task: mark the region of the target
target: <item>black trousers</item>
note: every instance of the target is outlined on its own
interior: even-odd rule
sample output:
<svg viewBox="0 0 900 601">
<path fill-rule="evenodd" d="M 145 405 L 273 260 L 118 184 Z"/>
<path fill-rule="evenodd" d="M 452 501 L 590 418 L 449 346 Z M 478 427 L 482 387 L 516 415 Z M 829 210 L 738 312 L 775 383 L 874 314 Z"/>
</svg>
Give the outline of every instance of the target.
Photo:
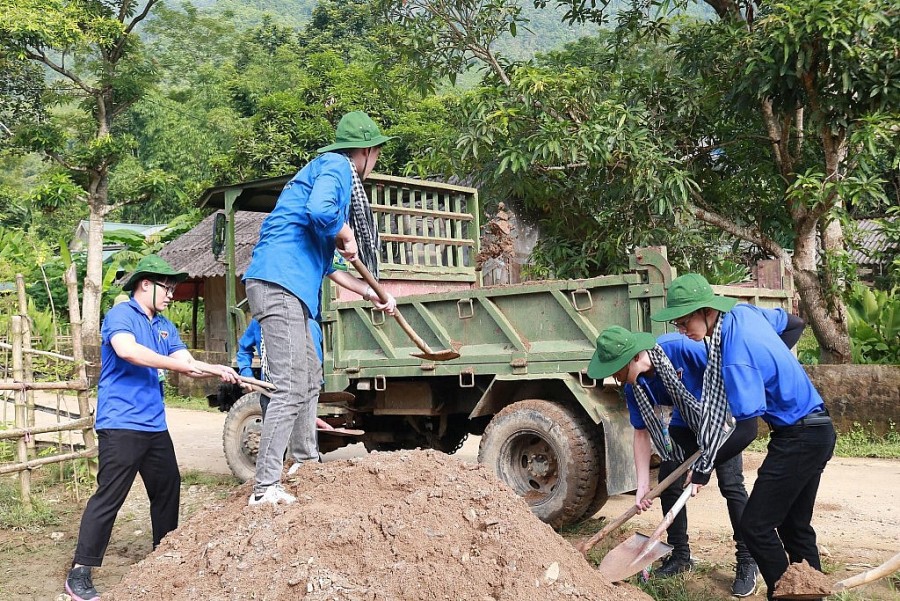
<svg viewBox="0 0 900 601">
<path fill-rule="evenodd" d="M 178 526 L 181 480 L 173 445 L 168 431 L 152 432 L 118 429 L 97 430 L 99 454 L 98 488 L 88 502 L 82 517 L 74 559 L 74 563 L 89 566 L 100 566 L 106 551 L 116 517 L 132 486 L 136 475 L 140 473 L 149 497 L 154 549 L 158 546 L 163 537 Z"/>
<path fill-rule="evenodd" d="M 797 426 L 772 430 L 767 455 L 759 469 L 757 478 L 743 514 L 741 525 L 744 538 L 768 587 L 768 598 L 772 599 L 775 586 L 790 564 L 805 560 L 814 568 L 821 571 L 821 564 L 811 520 L 822 472 L 833 453 L 836 437 L 832 423 L 811 426 Z"/>
<path fill-rule="evenodd" d="M 736 557 L 738 561 L 750 559 L 751 555 L 743 539 L 741 528 L 741 519 L 748 497 L 744 481 L 741 451 L 755 438 L 758 431 L 758 421 L 754 419 L 739 421 L 735 430 L 718 453 L 714 464 L 719 490 L 726 501 L 736 547 Z M 667 530 L 667 543 L 673 546 L 673 556 L 687 560 L 690 556 L 687 510 L 686 506 L 675 518 L 673 522 Z M 669 429 L 673 441 L 683 449 L 686 456 L 692 455 L 698 448 L 695 435 L 690 429 L 676 426 Z M 684 489 L 685 483 L 685 475 L 679 478 L 660 495 L 660 502 L 664 515 L 671 509 Z M 675 461 L 663 461 L 659 468 L 658 480 L 662 481 L 680 465 Z"/>
</svg>

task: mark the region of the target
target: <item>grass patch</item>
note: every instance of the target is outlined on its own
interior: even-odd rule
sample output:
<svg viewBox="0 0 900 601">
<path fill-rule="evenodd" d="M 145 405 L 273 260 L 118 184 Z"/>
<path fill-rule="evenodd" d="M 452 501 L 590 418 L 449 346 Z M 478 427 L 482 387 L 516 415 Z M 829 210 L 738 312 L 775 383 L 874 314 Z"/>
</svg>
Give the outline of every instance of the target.
<svg viewBox="0 0 900 601">
<path fill-rule="evenodd" d="M 186 470 L 181 475 L 182 486 L 202 486 L 214 488 L 223 487 L 236 487 L 242 483 L 232 475 L 226 475 L 209 473 L 196 470 Z"/>
<path fill-rule="evenodd" d="M 883 434 L 876 431 L 871 421 L 864 426 L 856 422 L 850 431 L 838 434 L 835 450 L 835 456 L 842 457 L 858 457 L 892 459 L 900 458 L 900 433 L 892 421 L 889 426 L 889 430 Z M 747 450 L 755 452 L 766 453 L 769 436 L 767 428 L 763 426 L 759 437 L 748 446 Z"/>
<path fill-rule="evenodd" d="M 32 504 L 30 509 L 26 508 L 21 501 L 17 481 L 13 479 L 4 479 L 0 484 L 0 528 L 16 530 L 33 530 L 39 528 L 59 524 L 59 518 L 49 507 L 34 489 L 31 496 Z"/>
<path fill-rule="evenodd" d="M 645 582 L 639 577 L 633 578 L 632 582 L 642 590 L 657 601 L 721 601 L 732 597 L 723 597 L 721 593 L 713 591 L 704 584 L 706 575 L 711 571 L 711 565 L 699 561 L 694 570 L 690 573 L 669 578 L 655 579 L 651 578 Z"/>
<path fill-rule="evenodd" d="M 208 400 L 204 397 L 187 397 L 179 394 L 177 389 L 166 381 L 164 384 L 164 398 L 166 406 L 182 409 L 186 409 L 210 412 L 219 412 L 218 408 L 209 406 Z"/>
</svg>

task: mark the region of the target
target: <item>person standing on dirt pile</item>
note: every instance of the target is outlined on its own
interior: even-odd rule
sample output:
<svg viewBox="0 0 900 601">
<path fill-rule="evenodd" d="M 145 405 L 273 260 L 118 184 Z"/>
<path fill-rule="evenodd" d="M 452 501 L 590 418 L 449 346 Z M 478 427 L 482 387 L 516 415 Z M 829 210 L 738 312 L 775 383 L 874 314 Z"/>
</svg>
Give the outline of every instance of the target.
<svg viewBox="0 0 900 601">
<path fill-rule="evenodd" d="M 254 377 L 252 366 L 252 360 L 255 354 L 259 355 L 262 364 L 261 377 L 265 380 L 269 379 L 264 358 L 262 337 L 259 323 L 252 318 L 238 342 L 238 350 L 236 354 L 236 360 L 238 371 L 241 376 Z M 319 362 L 323 362 L 322 339 L 322 333 L 320 324 L 312 318 L 309 322 L 310 335 L 318 351 Z M 264 421 L 270 399 L 266 392 L 261 392 L 259 402 Z M 316 417 L 316 430 L 333 430 L 332 426 L 323 420 Z M 296 453 L 291 452 L 295 460 L 289 471 L 289 475 L 294 473 L 298 469 L 302 462 L 297 460 Z M 299 415 L 290 439 L 293 444 L 298 437 L 294 435 L 298 427 L 303 428 Z M 237 395 L 234 398 L 235 402 L 241 395 Z M 292 450 L 295 445 L 291 444 Z"/>
<path fill-rule="evenodd" d="M 700 399 L 704 371 L 707 363 L 706 349 L 702 343 L 692 341 L 679 334 L 666 334 L 657 339 L 650 333 L 634 333 L 615 325 L 603 331 L 597 341 L 597 348 L 588 369 L 590 378 L 601 379 L 611 376 L 624 385 L 623 389 L 634 432 L 634 459 L 638 482 L 636 504 L 639 512 L 649 509 L 653 501 L 645 498 L 650 489 L 651 442 L 663 459 L 658 472 L 658 481 L 662 481 L 678 468 L 683 461 L 697 450 L 697 438 L 674 403 L 659 372 L 671 372 L 691 395 Z M 754 420 L 738 426 L 742 436 L 734 435 L 720 448 L 715 465 L 720 493 L 726 499 L 736 545 L 736 575 L 732 585 L 732 594 L 741 597 L 751 595 L 756 588 L 757 568 L 740 534 L 741 515 L 748 497 L 743 478 L 740 449 L 734 454 L 729 445 L 745 439 L 744 432 L 755 432 Z M 685 507 L 677 516 L 667 531 L 668 542 L 673 548 L 672 554 L 652 573 L 656 577 L 669 577 L 691 570 L 694 564 L 689 545 L 687 512 Z M 660 496 L 663 513 L 667 513 L 676 502 L 685 485 L 684 475 L 666 489 Z"/>
<path fill-rule="evenodd" d="M 153 254 L 141 259 L 133 273 L 123 286 L 123 290 L 132 294 L 130 300 L 116 305 L 105 316 L 101 329 L 102 349 L 95 428 L 97 432 L 99 453 L 98 488 L 88 502 L 82 518 L 72 567 L 65 582 L 65 589 L 74 601 L 98 600 L 99 596 L 92 582 L 92 568 L 102 564 L 117 513 L 124 502 L 137 474 L 141 475 L 150 500 L 153 546 L 157 547 L 164 536 L 178 526 L 181 480 L 172 441 L 167 429 L 163 397 L 164 370 L 175 371 L 193 377 L 209 377 L 207 370 L 217 373 L 224 382 L 237 383 L 237 374 L 229 367 L 209 364 L 194 360 L 171 322 L 160 314 L 170 304 L 176 285 L 188 275 L 174 271 L 164 260 Z"/>
<path fill-rule="evenodd" d="M 790 563 L 805 560 L 821 572 L 821 564 L 811 520 L 822 472 L 833 453 L 836 437 L 832 421 L 822 399 L 799 362 L 767 324 L 767 314 L 764 310 L 715 295 L 705 278 L 698 274 L 686 274 L 673 280 L 667 293 L 667 308 L 651 316 L 654 321 L 669 321 L 693 341 L 708 339 L 709 364 L 704 376 L 704 394 L 710 384 L 718 387 L 727 395 L 730 405 L 762 406 L 761 416 L 771 429 L 768 452 L 761 466 L 741 520 L 741 533 L 768 587 L 768 598 L 773 599 L 775 585 Z"/>
<path fill-rule="evenodd" d="M 370 287 L 346 272 L 334 270 L 332 258 L 336 248 L 345 259 L 360 258 L 376 274 L 380 248 L 375 222 L 362 183 L 374 168 L 382 145 L 392 138 L 381 134 L 377 126 L 365 113 L 357 111 L 344 115 L 338 124 L 335 143 L 319 149 L 320 155 L 308 164 L 287 183 L 271 213 L 262 224 L 259 239 L 244 277 L 247 295 L 254 318 L 259 321 L 267 349 L 268 376 L 277 389 L 272 395 L 263 426 L 258 454 L 255 485 L 248 504 L 295 502 L 280 484 L 284 453 L 299 415 L 304 426 L 296 433 L 297 439 L 294 449 L 300 462 L 319 460 L 315 424 L 317 399 L 322 377 L 322 365 L 310 333 L 310 320 L 319 318 L 321 285 L 324 277 L 372 302 L 376 308 L 392 314 L 397 302 L 391 297 L 382 304 Z"/>
</svg>

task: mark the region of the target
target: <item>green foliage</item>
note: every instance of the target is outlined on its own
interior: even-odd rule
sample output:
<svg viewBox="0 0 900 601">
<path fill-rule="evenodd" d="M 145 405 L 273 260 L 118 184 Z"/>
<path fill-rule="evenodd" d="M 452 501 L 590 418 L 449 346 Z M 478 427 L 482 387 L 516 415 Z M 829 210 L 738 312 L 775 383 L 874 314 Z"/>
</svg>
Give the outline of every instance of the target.
<svg viewBox="0 0 900 601">
<path fill-rule="evenodd" d="M 900 458 L 900 433 L 893 422 L 889 423 L 889 430 L 885 434 L 876 433 L 871 423 L 864 426 L 855 422 L 849 432 L 841 433 L 838 437 L 835 452 L 837 456 L 849 457 Z"/>
<path fill-rule="evenodd" d="M 809 328 L 806 328 L 796 346 L 797 353 L 797 357 L 800 363 L 806 365 L 815 365 L 819 363 L 820 352 L 820 348 L 815 336 Z"/>
<path fill-rule="evenodd" d="M 22 505 L 17 482 L 16 480 L 3 479 L 0 483 L 0 527 L 8 529 L 28 530 L 58 524 L 59 520 L 47 503 L 37 495 L 32 496 L 32 506 L 30 510 Z"/>
<path fill-rule="evenodd" d="M 856 284 L 848 291 L 847 306 L 850 321 L 849 328 L 854 363 L 900 364 L 900 298 L 895 291 L 887 292 Z"/>
<path fill-rule="evenodd" d="M 189 397 L 179 394 L 177 389 L 167 381 L 164 384 L 164 401 L 167 406 L 182 409 L 212 412 L 218 412 L 217 408 L 209 406 L 207 399 L 203 397 Z"/>
<path fill-rule="evenodd" d="M 838 433 L 834 456 L 843 457 L 863 457 L 893 459 L 900 458 L 900 433 L 894 423 L 890 422 L 887 432 L 877 431 L 871 422 L 863 425 L 855 421 L 850 431 Z M 766 452 L 769 438 L 767 430 L 760 430 L 760 435 L 747 449 L 754 452 Z"/>
<path fill-rule="evenodd" d="M 190 301 L 178 301 L 170 303 L 165 312 L 165 316 L 173 323 L 186 344 L 190 344 L 192 335 L 193 309 L 193 303 Z M 199 340 L 204 336 L 204 306 L 201 302 L 198 307 L 197 328 L 198 326 L 197 336 Z"/>
</svg>

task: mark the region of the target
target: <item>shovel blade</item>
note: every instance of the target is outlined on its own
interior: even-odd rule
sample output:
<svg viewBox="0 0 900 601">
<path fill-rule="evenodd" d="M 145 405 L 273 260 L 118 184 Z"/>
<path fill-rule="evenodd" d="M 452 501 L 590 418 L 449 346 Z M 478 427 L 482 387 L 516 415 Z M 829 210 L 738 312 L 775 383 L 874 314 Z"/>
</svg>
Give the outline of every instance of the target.
<svg viewBox="0 0 900 601">
<path fill-rule="evenodd" d="M 611 582 L 617 582 L 625 579 L 640 572 L 648 565 L 668 554 L 672 551 L 673 547 L 658 540 L 645 550 L 649 537 L 637 532 L 625 541 L 609 551 L 600 564 L 598 570 Z"/>
</svg>

